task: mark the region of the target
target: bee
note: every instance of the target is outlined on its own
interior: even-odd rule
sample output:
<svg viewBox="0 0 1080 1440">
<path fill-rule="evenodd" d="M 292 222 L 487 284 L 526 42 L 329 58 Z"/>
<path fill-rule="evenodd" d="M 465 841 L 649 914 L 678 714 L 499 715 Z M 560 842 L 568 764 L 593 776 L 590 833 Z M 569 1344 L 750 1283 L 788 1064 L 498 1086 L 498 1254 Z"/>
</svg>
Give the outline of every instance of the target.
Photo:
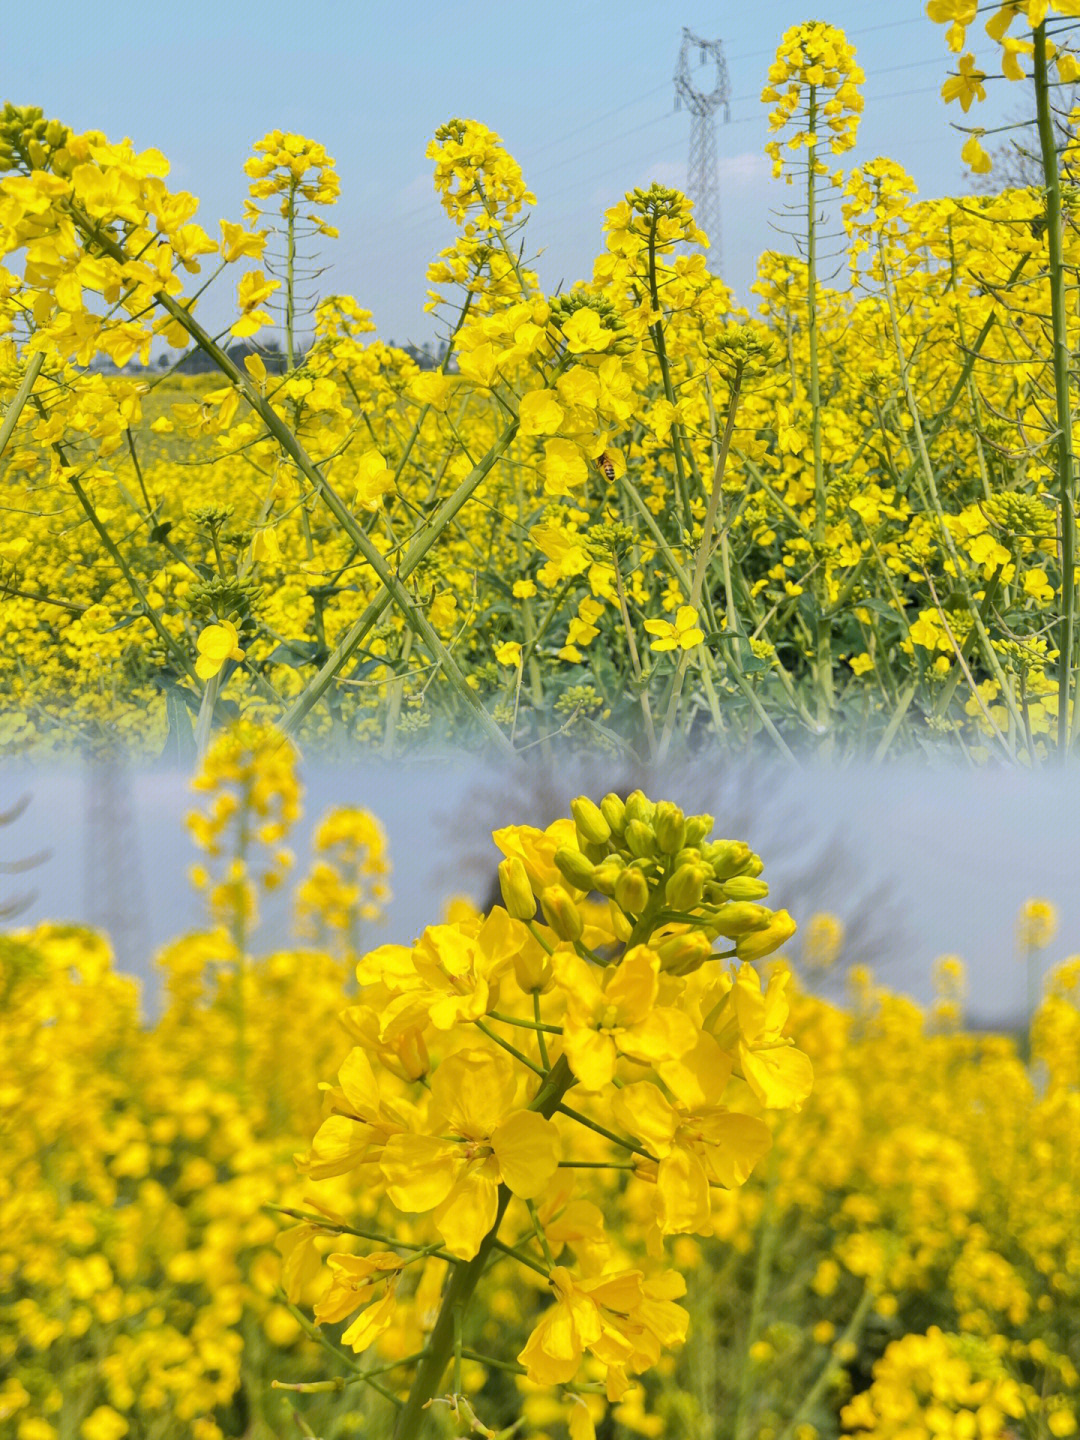
<svg viewBox="0 0 1080 1440">
<path fill-rule="evenodd" d="M 608 481 L 613 483 L 615 479 L 615 469 L 613 460 L 606 449 L 597 457 L 596 464 Z"/>
</svg>

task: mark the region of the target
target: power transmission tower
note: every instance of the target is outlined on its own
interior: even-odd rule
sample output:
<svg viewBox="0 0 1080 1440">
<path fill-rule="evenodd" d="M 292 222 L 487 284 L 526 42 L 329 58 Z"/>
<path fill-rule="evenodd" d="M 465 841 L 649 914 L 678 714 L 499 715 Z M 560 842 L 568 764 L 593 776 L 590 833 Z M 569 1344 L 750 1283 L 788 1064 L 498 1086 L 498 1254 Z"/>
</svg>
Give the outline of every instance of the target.
<svg viewBox="0 0 1080 1440">
<path fill-rule="evenodd" d="M 688 166 L 688 191 L 695 204 L 695 223 L 710 237 L 712 257 L 711 271 L 718 274 L 721 267 L 721 227 L 719 181 L 714 114 L 723 106 L 725 122 L 730 119 L 730 91 L 726 64 L 721 41 L 705 41 L 685 27 L 674 79 L 676 94 L 675 107 L 678 111 L 684 102 L 693 117 Z M 710 92 L 695 87 L 691 71 L 691 55 L 697 50 L 699 68 L 711 62 L 715 67 L 715 84 Z"/>
<path fill-rule="evenodd" d="M 130 972 L 146 969 L 149 958 L 148 922 L 143 891 L 138 837 L 129 774 L 122 762 L 112 758 L 89 760 L 85 773 L 84 902 L 88 923 L 104 932 L 111 943 L 118 969 Z"/>
</svg>

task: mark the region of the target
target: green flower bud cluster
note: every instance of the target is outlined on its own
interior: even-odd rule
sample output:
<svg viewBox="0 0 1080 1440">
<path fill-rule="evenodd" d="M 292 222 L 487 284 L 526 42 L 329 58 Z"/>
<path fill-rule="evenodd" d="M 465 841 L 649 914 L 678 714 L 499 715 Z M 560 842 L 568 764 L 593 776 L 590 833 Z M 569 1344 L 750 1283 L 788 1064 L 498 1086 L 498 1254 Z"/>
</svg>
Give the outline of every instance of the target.
<svg viewBox="0 0 1080 1440">
<path fill-rule="evenodd" d="M 213 533 L 219 529 L 234 514 L 234 506 L 226 504 L 206 504 L 192 507 L 188 513 L 194 524 Z"/>
<path fill-rule="evenodd" d="M 709 959 L 717 939 L 734 941 L 736 956 L 752 959 L 772 952 L 793 933 L 794 926 L 786 912 L 775 913 L 760 902 L 768 895 L 768 884 L 760 878 L 763 863 L 744 842 L 711 838 L 715 818 L 706 814 L 688 816 L 671 801 L 652 802 L 639 790 L 624 799 L 611 792 L 598 804 L 584 796 L 571 802 L 577 844 L 563 844 L 554 851 L 554 863 L 565 884 L 545 887 L 539 895 L 540 913 L 561 940 L 578 941 L 583 928 L 577 897 L 607 897 L 613 931 L 623 946 L 647 943 L 657 949 L 664 970 L 685 975 Z M 518 919 L 533 919 L 537 901 L 523 865 L 511 859 L 499 868 L 506 908 Z"/>
<path fill-rule="evenodd" d="M 744 381 L 762 376 L 778 366 L 783 358 L 775 339 L 762 329 L 746 324 L 732 324 L 725 327 L 709 341 L 707 347 L 710 358 L 729 379 L 739 377 Z"/>
<path fill-rule="evenodd" d="M 612 302 L 604 296 L 576 290 L 555 296 L 550 301 L 550 318 L 555 325 L 560 326 L 575 313 L 582 309 L 591 309 L 596 313 L 603 328 L 616 333 L 624 328 L 621 319 Z"/>
<path fill-rule="evenodd" d="M 46 120 L 40 106 L 19 107 L 6 102 L 0 112 L 0 172 L 18 169 L 31 170 L 48 168 L 52 153 L 66 146 L 70 131 L 58 120 Z"/>
<path fill-rule="evenodd" d="M 261 585 L 257 581 L 216 578 L 193 584 L 187 592 L 186 601 L 191 613 L 197 617 L 212 617 L 216 619 L 229 619 L 237 616 L 243 619 L 249 616 L 262 592 Z"/>
<path fill-rule="evenodd" d="M 1005 492 L 993 495 L 983 501 L 981 507 L 988 520 L 1011 536 L 1026 538 L 1034 540 L 1055 538 L 1056 534 L 1056 518 L 1054 512 L 1035 495 L 1017 492 Z"/>
</svg>

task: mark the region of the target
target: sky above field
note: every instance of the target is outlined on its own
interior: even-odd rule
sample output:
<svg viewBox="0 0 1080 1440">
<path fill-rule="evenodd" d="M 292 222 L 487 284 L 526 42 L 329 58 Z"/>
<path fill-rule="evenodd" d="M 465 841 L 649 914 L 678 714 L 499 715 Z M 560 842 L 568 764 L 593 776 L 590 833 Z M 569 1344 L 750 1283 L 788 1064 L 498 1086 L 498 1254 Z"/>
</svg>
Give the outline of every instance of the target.
<svg viewBox="0 0 1080 1440">
<path fill-rule="evenodd" d="M 673 76 L 684 27 L 725 44 L 732 98 L 730 124 L 717 123 L 722 217 L 721 272 L 745 304 L 760 252 L 792 249 L 771 214 L 793 196 L 771 173 L 762 149 L 769 135 L 760 93 L 779 38 L 790 25 L 818 17 L 845 28 L 866 73 L 866 107 L 855 160 L 888 155 L 910 171 L 924 196 L 960 193 L 967 185 L 954 121 L 990 126 L 1024 111 L 1019 89 L 999 83 L 977 115 L 941 103 L 939 89 L 954 59 L 918 0 L 873 5 L 864 0 L 765 0 L 742 6 L 651 0 L 550 0 L 542 6 L 515 0 L 474 0 L 466 6 L 360 1 L 222 5 L 195 0 L 170 9 L 122 0 L 94 8 L 62 0 L 49 11 L 47 44 L 37 9 L 18 6 L 5 18 L 0 97 L 41 107 L 77 129 L 93 128 L 163 150 L 172 163 L 171 184 L 201 197 L 200 221 L 216 235 L 218 218 L 239 219 L 246 182 L 241 169 L 255 139 L 277 127 L 321 141 L 337 161 L 343 196 L 333 216 L 342 238 L 323 244 L 323 293 L 351 293 L 374 314 L 380 338 L 423 343 L 435 338 L 433 320 L 423 312 L 426 264 L 454 233 L 435 200 L 425 148 L 435 128 L 454 115 L 477 119 L 501 134 L 539 201 L 527 231 L 527 253 L 542 252 L 536 267 L 546 289 L 587 277 L 601 244 L 602 213 L 629 189 L 654 181 L 685 187 L 691 117 L 674 109 Z M 225 287 L 206 296 L 201 313 L 216 325 L 228 318 L 231 295 Z"/>
<path fill-rule="evenodd" d="M 641 784 L 654 798 L 671 797 L 691 812 L 707 809 L 717 817 L 716 834 L 745 839 L 762 855 L 774 908 L 787 908 L 803 924 L 815 910 L 829 909 L 844 919 L 852 939 L 845 960 L 872 965 L 880 983 L 928 1002 L 935 958 L 959 953 L 969 966 L 969 1013 L 975 1023 L 1002 1026 L 1020 1021 L 1025 1013 L 1025 972 L 1014 949 L 1014 922 L 1025 899 L 1044 896 L 1060 907 L 1060 932 L 1045 954 L 1049 964 L 1080 953 L 1080 777 L 1058 771 L 873 768 L 779 770 L 737 762 L 680 766 L 668 776 L 645 778 L 593 761 L 546 771 L 537 765 L 499 774 L 477 764 L 386 764 L 369 760 L 340 769 L 308 768 L 305 818 L 290 841 L 304 870 L 310 829 L 331 804 L 364 804 L 381 818 L 388 834 L 394 896 L 385 925 L 368 931 L 369 943 L 408 942 L 440 917 L 445 898 L 459 892 L 481 901 L 492 885 L 499 855 L 489 838 L 493 828 L 510 823 L 546 824 L 566 811 L 570 796 Z M 49 849 L 52 858 L 25 876 L 0 876 L 0 902 L 35 888 L 39 897 L 17 924 L 49 919 L 90 920 L 102 911 L 85 886 L 90 848 L 114 844 L 129 885 L 127 914 L 143 923 L 131 965 L 155 992 L 150 953 L 172 937 L 205 924 L 202 902 L 186 884 L 187 867 L 198 857 L 182 823 L 194 800 L 180 775 L 159 769 L 130 773 L 130 821 L 113 836 L 87 826 L 88 795 L 78 769 L 6 767 L 0 786 L 0 811 L 27 792 L 31 802 L 20 819 L 0 832 L 0 861 Z M 265 899 L 257 951 L 289 946 L 285 891 Z"/>
</svg>

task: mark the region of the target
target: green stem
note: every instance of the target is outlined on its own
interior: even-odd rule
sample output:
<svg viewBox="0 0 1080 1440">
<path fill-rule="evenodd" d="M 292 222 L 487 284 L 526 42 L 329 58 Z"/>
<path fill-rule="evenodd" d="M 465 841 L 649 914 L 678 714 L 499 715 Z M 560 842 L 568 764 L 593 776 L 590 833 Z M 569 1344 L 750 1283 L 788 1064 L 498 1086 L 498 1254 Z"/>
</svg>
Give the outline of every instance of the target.
<svg viewBox="0 0 1080 1440">
<path fill-rule="evenodd" d="M 827 492 L 824 473 L 820 381 L 817 288 L 816 181 L 817 175 L 816 146 L 808 150 L 807 209 L 807 326 L 810 368 L 811 431 L 813 454 L 815 509 L 813 532 L 815 558 L 819 563 L 814 579 L 815 606 L 815 633 L 813 670 L 817 695 L 817 720 L 819 728 L 829 727 L 834 702 L 831 648 L 831 625 L 828 616 L 828 578 L 824 560 L 827 519 Z M 815 84 L 809 87 L 808 131 L 815 136 L 818 104 Z"/>
<path fill-rule="evenodd" d="M 455 1268 L 444 1294 L 440 1310 L 426 1347 L 426 1355 L 420 1366 L 406 1402 L 399 1415 L 393 1434 L 395 1440 L 416 1440 L 421 1434 L 428 1403 L 435 1396 L 454 1350 L 455 1338 L 468 1305 L 486 1266 L 511 1197 L 506 1185 L 501 1185 L 495 1222 L 482 1241 L 475 1258 Z M 575 1081 L 565 1057 L 561 1057 L 528 1108 L 550 1119 L 565 1092 Z"/>
<path fill-rule="evenodd" d="M 486 738 L 503 752 L 514 753 L 511 744 L 467 683 L 458 665 L 416 603 L 368 535 L 363 530 L 291 430 L 248 377 L 197 322 L 191 313 L 163 290 L 154 293 L 154 301 L 182 326 L 249 403 L 268 431 L 322 500 L 376 575 L 408 625 L 438 665 L 455 694 L 474 715 Z M 124 249 L 102 231 L 73 203 L 68 208 L 77 227 L 120 264 L 129 259 Z"/>
<path fill-rule="evenodd" d="M 731 386 L 724 431 L 715 463 L 712 487 L 708 502 L 701 538 L 697 550 L 688 603 L 696 612 L 700 608 L 703 587 L 708 564 L 713 548 L 713 535 L 722 492 L 722 486 L 732 439 L 742 380 L 742 365 L 737 365 Z M 661 763 L 666 759 L 677 717 L 678 707 L 690 654 L 689 650 L 682 650 L 667 709 L 657 758 Z"/>
<path fill-rule="evenodd" d="M 1070 724 L 1070 704 L 1073 688 L 1075 607 L 1076 603 L 1075 555 L 1076 537 L 1069 371 L 1070 354 L 1066 318 L 1066 286 L 1063 256 L 1063 222 L 1061 189 L 1048 77 L 1046 28 L 1045 21 L 1034 29 L 1034 77 L 1037 119 L 1046 201 L 1046 220 L 1053 349 L 1053 367 L 1057 422 L 1056 440 L 1061 534 L 1061 614 L 1059 628 L 1058 743 L 1063 763 L 1068 759 L 1071 734 L 1080 733 L 1075 716 Z"/>
<path fill-rule="evenodd" d="M 15 395 L 4 416 L 3 422 L 0 426 L 0 456 L 5 451 L 22 411 L 26 404 L 44 362 L 44 351 L 37 351 L 30 358 L 23 378 Z"/>
<path fill-rule="evenodd" d="M 391 603 L 391 595 L 385 590 L 372 600 L 328 657 L 315 676 L 288 709 L 278 727 L 286 734 L 294 734 L 306 716 L 321 698 Z M 491 470 L 516 433 L 516 420 L 504 432 L 484 457 L 415 535 L 396 572 L 399 580 L 407 579 Z"/>
</svg>

